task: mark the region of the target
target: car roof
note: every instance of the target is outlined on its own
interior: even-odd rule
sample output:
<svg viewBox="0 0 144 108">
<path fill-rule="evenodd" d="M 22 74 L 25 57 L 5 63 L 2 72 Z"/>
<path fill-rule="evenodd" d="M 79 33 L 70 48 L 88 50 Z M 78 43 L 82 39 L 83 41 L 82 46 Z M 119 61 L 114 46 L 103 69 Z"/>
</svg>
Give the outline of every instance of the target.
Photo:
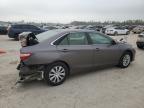
<svg viewBox="0 0 144 108">
<path fill-rule="evenodd" d="M 42 41 L 41 42 L 45 40 L 50 40 L 50 43 L 52 39 L 52 41 L 55 40 L 61 36 L 59 35 L 62 35 L 70 33 L 83 32 L 88 32 L 86 33 L 91 32 L 100 33 L 98 32 L 93 30 L 81 29 L 56 29 L 54 30 L 50 30 L 37 35 L 36 37 L 37 37 L 39 41 Z M 51 35 L 54 35 L 49 38 L 49 39 L 45 37 L 45 39 L 42 39 L 41 36 L 43 36 L 47 35 L 48 37 L 47 33 L 51 32 L 56 33 Z M 40 40 L 39 40 L 39 39 L 40 39 Z"/>
</svg>

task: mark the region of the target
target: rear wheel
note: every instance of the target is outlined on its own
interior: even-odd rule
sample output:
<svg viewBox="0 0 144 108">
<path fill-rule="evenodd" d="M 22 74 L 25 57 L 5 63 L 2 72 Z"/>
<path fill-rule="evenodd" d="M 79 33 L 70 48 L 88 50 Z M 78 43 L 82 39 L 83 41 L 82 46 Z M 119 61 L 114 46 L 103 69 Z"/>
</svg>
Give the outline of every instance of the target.
<svg viewBox="0 0 144 108">
<path fill-rule="evenodd" d="M 130 65 L 132 56 L 130 52 L 125 52 L 120 59 L 118 66 L 122 68 L 126 68 Z"/>
<path fill-rule="evenodd" d="M 67 66 L 63 63 L 61 62 L 56 62 L 58 63 L 54 63 L 46 67 L 45 71 L 44 72 L 44 78 L 48 84 L 52 86 L 56 86 L 61 84 L 65 81 L 69 71 Z"/>
<path fill-rule="evenodd" d="M 117 36 L 118 34 L 117 30 L 115 33 L 114 31 L 114 36 Z"/>
<path fill-rule="evenodd" d="M 138 45 L 136 46 L 140 49 L 144 48 L 144 46 L 136 44 Z"/>
</svg>

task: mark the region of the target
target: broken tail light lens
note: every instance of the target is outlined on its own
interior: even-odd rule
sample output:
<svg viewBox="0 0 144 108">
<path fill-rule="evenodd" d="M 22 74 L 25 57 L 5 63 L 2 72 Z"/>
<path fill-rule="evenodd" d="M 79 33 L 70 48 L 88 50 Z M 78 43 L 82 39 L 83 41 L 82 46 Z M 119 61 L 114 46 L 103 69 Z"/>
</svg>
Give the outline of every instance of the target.
<svg viewBox="0 0 144 108">
<path fill-rule="evenodd" d="M 28 59 L 32 54 L 33 53 L 21 53 L 20 55 L 20 59 L 23 61 Z"/>
</svg>

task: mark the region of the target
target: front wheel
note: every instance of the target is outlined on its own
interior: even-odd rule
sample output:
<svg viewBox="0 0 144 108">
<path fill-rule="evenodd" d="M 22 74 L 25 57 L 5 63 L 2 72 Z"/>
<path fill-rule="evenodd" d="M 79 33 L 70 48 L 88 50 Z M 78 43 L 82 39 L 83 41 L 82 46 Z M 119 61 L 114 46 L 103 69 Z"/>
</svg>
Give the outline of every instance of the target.
<svg viewBox="0 0 144 108">
<path fill-rule="evenodd" d="M 118 32 L 116 30 L 114 33 L 114 36 L 117 36 L 118 34 Z"/>
<path fill-rule="evenodd" d="M 140 45 L 138 45 L 136 46 L 140 49 L 143 49 L 144 46 Z"/>
<path fill-rule="evenodd" d="M 52 86 L 56 86 L 61 84 L 65 81 L 69 71 L 67 66 L 63 63 L 59 62 L 55 63 L 54 63 L 46 67 L 45 71 L 44 72 L 44 78 L 48 84 Z"/>
<path fill-rule="evenodd" d="M 131 53 L 127 52 L 125 53 L 124 53 L 120 59 L 118 66 L 122 68 L 126 68 L 130 65 L 131 61 Z"/>
</svg>

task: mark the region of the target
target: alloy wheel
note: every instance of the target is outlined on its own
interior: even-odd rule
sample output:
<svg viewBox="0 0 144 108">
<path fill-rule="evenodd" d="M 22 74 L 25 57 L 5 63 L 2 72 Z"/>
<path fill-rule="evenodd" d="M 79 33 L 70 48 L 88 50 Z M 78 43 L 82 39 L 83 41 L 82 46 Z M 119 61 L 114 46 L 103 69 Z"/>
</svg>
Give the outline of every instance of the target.
<svg viewBox="0 0 144 108">
<path fill-rule="evenodd" d="M 54 83 L 58 83 L 62 81 L 65 77 L 66 73 L 65 68 L 61 66 L 56 66 L 52 68 L 49 73 L 49 77 L 50 81 Z"/>
<path fill-rule="evenodd" d="M 126 54 L 123 58 L 123 66 L 128 66 L 130 62 L 131 58 L 129 54 Z"/>
</svg>

